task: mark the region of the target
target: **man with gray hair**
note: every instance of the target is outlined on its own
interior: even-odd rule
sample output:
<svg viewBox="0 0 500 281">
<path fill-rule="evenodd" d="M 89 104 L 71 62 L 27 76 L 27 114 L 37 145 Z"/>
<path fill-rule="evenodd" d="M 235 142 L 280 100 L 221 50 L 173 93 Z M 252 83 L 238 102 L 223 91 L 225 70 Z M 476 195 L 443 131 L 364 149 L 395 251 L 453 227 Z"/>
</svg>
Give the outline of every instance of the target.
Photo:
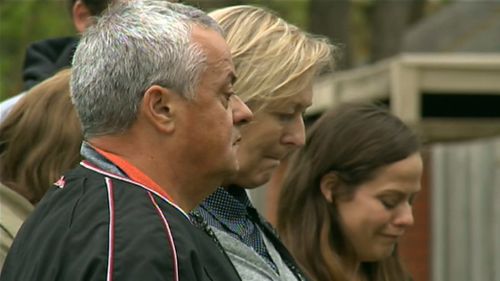
<svg viewBox="0 0 500 281">
<path fill-rule="evenodd" d="M 116 3 L 83 36 L 75 52 L 71 82 L 72 98 L 81 122 L 85 140 L 82 146 L 83 160 L 80 165 L 63 176 L 45 196 L 20 230 L 7 257 L 1 276 L 1 281 L 18 280 L 217 280 L 230 281 L 241 280 L 207 227 L 197 228 L 190 223 L 187 213 L 221 184 L 223 179 L 237 170 L 236 150 L 240 139 L 238 126 L 252 118 L 252 113 L 234 93 L 232 86 L 235 79 L 234 68 L 229 50 L 217 24 L 203 12 L 188 6 L 160 1 L 135 0 Z"/>
</svg>

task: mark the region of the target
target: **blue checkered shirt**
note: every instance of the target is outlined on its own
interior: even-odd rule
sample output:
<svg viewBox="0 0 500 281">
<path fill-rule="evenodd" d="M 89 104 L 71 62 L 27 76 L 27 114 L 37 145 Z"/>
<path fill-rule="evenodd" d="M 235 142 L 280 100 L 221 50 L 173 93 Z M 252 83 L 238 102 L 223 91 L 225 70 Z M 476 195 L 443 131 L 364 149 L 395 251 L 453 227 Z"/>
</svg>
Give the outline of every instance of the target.
<svg viewBox="0 0 500 281">
<path fill-rule="evenodd" d="M 277 272 L 277 268 L 269 254 L 265 245 L 262 235 L 257 226 L 250 218 L 248 212 L 248 208 L 254 208 L 251 203 L 244 189 L 236 187 L 225 189 L 221 187 L 203 201 L 195 211 L 201 215 L 209 225 L 218 229 L 226 232 L 230 235 L 253 249 Z"/>
</svg>

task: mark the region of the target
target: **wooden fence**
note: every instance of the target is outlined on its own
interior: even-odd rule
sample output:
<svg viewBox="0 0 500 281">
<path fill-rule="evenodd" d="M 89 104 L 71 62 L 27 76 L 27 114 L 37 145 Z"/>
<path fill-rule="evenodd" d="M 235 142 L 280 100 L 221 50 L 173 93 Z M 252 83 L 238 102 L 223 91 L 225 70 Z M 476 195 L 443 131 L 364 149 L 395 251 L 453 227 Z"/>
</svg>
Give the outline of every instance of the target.
<svg viewBox="0 0 500 281">
<path fill-rule="evenodd" d="M 431 183 L 431 217 L 432 281 L 500 281 L 500 138 L 495 138 L 470 142 L 438 144 L 433 145 L 431 149 L 432 160 Z"/>
</svg>

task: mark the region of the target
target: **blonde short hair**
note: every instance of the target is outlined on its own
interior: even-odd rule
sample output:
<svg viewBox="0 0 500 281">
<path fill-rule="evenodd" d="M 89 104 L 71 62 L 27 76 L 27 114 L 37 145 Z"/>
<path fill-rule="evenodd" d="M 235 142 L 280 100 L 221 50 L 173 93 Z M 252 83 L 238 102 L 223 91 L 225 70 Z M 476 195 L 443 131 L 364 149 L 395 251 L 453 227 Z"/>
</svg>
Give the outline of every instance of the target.
<svg viewBox="0 0 500 281">
<path fill-rule="evenodd" d="M 292 96 L 301 91 L 312 81 L 319 71 L 332 64 L 333 53 L 335 49 L 326 38 L 312 35 L 287 22 L 270 11 L 259 7 L 241 5 L 229 7 L 213 11 L 208 14 L 217 21 L 224 31 L 232 54 L 238 79 L 234 86 L 235 90 L 244 102 L 264 106 L 270 102 Z"/>
</svg>

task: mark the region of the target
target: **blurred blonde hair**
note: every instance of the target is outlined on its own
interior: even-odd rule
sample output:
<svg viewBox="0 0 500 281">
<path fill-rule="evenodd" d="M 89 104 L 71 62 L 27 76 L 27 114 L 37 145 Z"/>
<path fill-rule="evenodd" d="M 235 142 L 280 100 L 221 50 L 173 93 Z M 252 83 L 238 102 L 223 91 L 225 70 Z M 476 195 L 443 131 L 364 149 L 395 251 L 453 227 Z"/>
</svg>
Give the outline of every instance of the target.
<svg viewBox="0 0 500 281">
<path fill-rule="evenodd" d="M 81 128 L 73 104 L 71 103 L 69 86 L 70 70 L 66 69 L 61 71 L 30 90 L 15 106 L 0 125 L 0 181 L 29 200 L 32 204 L 36 204 L 50 187 L 59 177 L 63 173 L 78 163 L 80 159 L 79 151 L 82 140 Z"/>
<path fill-rule="evenodd" d="M 288 98 L 300 92 L 312 83 L 315 76 L 327 66 L 332 66 L 334 52 L 336 48 L 328 42 L 326 38 L 312 35 L 287 22 L 270 11 L 259 7 L 241 5 L 229 7 L 212 11 L 209 15 L 215 19 L 225 32 L 227 42 L 230 47 L 238 78 L 234 86 L 235 91 L 245 103 L 256 104 L 261 108 L 272 101 Z"/>
</svg>

